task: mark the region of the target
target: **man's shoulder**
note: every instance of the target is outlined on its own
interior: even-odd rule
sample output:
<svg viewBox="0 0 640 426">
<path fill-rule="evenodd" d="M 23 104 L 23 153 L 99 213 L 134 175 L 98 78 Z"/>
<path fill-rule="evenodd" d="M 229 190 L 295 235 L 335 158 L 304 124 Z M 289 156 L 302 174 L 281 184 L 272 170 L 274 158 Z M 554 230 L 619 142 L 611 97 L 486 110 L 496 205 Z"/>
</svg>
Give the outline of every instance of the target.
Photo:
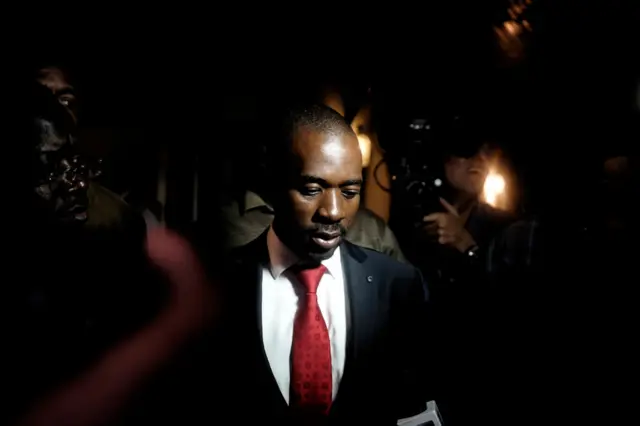
<svg viewBox="0 0 640 426">
<path fill-rule="evenodd" d="M 134 216 L 134 211 L 124 199 L 105 187 L 96 183 L 91 183 L 88 191 L 89 203 L 89 212 L 87 224 L 88 227 L 119 227 Z"/>
<path fill-rule="evenodd" d="M 340 252 L 354 257 L 360 260 L 365 264 L 367 268 L 373 268 L 377 270 L 383 271 L 385 276 L 394 277 L 412 277 L 419 273 L 417 269 L 411 265 L 399 261 L 384 253 L 345 241 L 343 246 L 346 250 Z"/>
<path fill-rule="evenodd" d="M 363 247 L 377 249 L 381 242 L 385 232 L 386 224 L 383 219 L 378 216 L 373 212 L 363 208 L 358 210 L 358 211 L 346 237 L 348 241 Z"/>
<path fill-rule="evenodd" d="M 245 270 L 250 269 L 254 266 L 264 263 L 268 261 L 268 252 L 266 238 L 266 232 L 264 232 L 252 241 L 244 245 L 236 247 L 219 249 L 217 254 L 221 258 L 224 265 L 224 270 L 237 272 L 240 269 Z"/>
<path fill-rule="evenodd" d="M 364 221 L 365 223 L 369 223 L 374 224 L 379 227 L 384 228 L 386 224 L 382 218 L 372 211 L 366 208 L 360 208 L 356 214 L 356 221 Z"/>
<path fill-rule="evenodd" d="M 385 294 L 393 295 L 392 299 L 403 301 L 414 299 L 423 302 L 429 300 L 429 287 L 425 281 L 420 271 L 412 265 L 400 262 L 385 254 L 346 242 L 343 246 L 346 250 L 340 252 L 353 256 L 362 263 L 364 271 L 367 275 L 367 281 L 374 283 L 377 288 L 375 291 Z M 369 281 L 369 277 L 373 278 Z"/>
</svg>

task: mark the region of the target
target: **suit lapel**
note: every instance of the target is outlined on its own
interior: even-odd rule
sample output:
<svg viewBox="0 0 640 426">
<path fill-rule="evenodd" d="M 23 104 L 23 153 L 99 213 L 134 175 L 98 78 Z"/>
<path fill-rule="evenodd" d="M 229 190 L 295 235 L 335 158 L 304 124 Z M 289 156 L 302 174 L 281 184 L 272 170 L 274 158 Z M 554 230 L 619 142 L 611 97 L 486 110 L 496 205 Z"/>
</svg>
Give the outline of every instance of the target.
<svg viewBox="0 0 640 426">
<path fill-rule="evenodd" d="M 262 267 L 268 260 L 268 254 L 266 236 L 266 232 L 251 243 L 242 254 L 238 263 L 239 275 L 244 277 L 243 282 L 250 283 L 254 285 L 248 295 L 243 298 L 250 309 L 247 313 L 248 325 L 250 332 L 250 343 L 252 347 L 252 353 L 256 353 L 255 364 L 257 381 L 265 392 L 264 397 L 270 399 L 273 403 L 266 406 L 287 408 L 287 404 L 272 373 L 264 347 L 264 343 L 262 331 Z"/>
<path fill-rule="evenodd" d="M 354 374 L 354 367 L 358 358 L 360 350 L 370 339 L 373 328 L 366 325 L 376 317 L 376 309 L 378 305 L 375 292 L 371 282 L 375 278 L 367 271 L 365 262 L 367 257 L 364 251 L 348 243 L 344 243 L 341 250 L 343 271 L 345 278 L 345 291 L 347 311 L 347 337 L 346 358 L 344 372 L 337 395 L 332 408 L 337 410 L 345 399 L 352 391 L 352 378 Z"/>
<path fill-rule="evenodd" d="M 272 395 L 277 406 L 281 406 L 285 409 L 288 405 L 282 394 L 274 376 L 265 351 L 262 326 L 262 270 L 260 263 L 255 271 L 254 270 L 257 284 L 255 294 L 255 313 L 256 315 L 254 324 L 257 330 L 256 343 L 258 345 L 259 363 L 259 369 L 263 376 L 263 380 L 268 394 Z"/>
</svg>

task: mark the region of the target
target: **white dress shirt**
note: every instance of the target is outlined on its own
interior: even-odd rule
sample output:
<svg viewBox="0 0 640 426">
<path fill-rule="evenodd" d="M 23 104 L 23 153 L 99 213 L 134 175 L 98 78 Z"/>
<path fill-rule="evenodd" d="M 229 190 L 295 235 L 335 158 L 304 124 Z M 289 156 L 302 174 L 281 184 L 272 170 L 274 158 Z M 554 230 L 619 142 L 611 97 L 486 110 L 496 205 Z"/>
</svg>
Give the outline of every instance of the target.
<svg viewBox="0 0 640 426">
<path fill-rule="evenodd" d="M 268 231 L 267 240 L 270 264 L 263 266 L 262 277 L 262 335 L 265 351 L 273 374 L 285 400 L 289 403 L 291 365 L 290 361 L 294 323 L 299 297 L 305 295 L 302 286 L 293 275 L 285 271 L 297 262 L 297 258 L 280 240 L 272 229 Z M 318 303 L 328 329 L 331 349 L 332 371 L 332 397 L 335 399 L 344 369 L 346 353 L 346 316 L 345 285 L 341 261 L 340 249 L 338 247 L 331 258 L 321 262 L 327 269 L 320 282 L 317 292 Z"/>
</svg>

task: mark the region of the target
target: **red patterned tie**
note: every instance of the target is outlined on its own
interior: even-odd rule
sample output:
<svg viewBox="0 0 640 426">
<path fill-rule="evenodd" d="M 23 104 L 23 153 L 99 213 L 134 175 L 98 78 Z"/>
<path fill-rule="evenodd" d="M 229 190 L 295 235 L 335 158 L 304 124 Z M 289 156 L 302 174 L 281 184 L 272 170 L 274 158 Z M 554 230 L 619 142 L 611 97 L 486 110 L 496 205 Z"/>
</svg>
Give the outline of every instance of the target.
<svg viewBox="0 0 640 426">
<path fill-rule="evenodd" d="M 323 275 L 327 268 L 322 265 L 314 269 L 305 269 L 294 272 L 306 290 L 306 294 L 300 302 L 294 324 L 292 355 L 290 406 L 295 408 L 302 412 L 312 414 L 328 414 L 332 399 L 332 375 L 330 343 L 328 330 L 318 304 L 316 291 Z"/>
</svg>

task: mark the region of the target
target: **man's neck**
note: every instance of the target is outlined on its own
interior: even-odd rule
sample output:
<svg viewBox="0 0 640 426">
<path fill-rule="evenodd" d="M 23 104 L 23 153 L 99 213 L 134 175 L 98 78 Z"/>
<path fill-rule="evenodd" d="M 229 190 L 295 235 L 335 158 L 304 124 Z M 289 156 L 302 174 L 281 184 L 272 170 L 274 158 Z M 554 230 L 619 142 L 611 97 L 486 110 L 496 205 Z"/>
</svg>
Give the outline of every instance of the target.
<svg viewBox="0 0 640 426">
<path fill-rule="evenodd" d="M 293 245 L 288 242 L 285 234 L 281 232 L 277 232 L 281 229 L 278 226 L 278 222 L 274 219 L 270 232 L 273 232 L 278 241 L 282 246 L 286 247 L 286 249 L 290 254 L 296 258 L 296 263 L 303 265 L 311 265 L 316 266 L 320 263 L 316 260 L 308 257 L 308 255 L 300 255 L 298 250 L 296 250 L 294 245 Z"/>
<path fill-rule="evenodd" d="M 280 244 L 284 245 L 290 251 L 298 257 L 299 257 L 295 252 L 294 248 L 292 248 L 291 244 L 288 243 L 287 240 L 285 233 L 281 232 L 281 227 L 280 229 L 279 223 L 276 216 L 273 221 L 271 227 L 270 232 L 273 232 Z"/>
</svg>

